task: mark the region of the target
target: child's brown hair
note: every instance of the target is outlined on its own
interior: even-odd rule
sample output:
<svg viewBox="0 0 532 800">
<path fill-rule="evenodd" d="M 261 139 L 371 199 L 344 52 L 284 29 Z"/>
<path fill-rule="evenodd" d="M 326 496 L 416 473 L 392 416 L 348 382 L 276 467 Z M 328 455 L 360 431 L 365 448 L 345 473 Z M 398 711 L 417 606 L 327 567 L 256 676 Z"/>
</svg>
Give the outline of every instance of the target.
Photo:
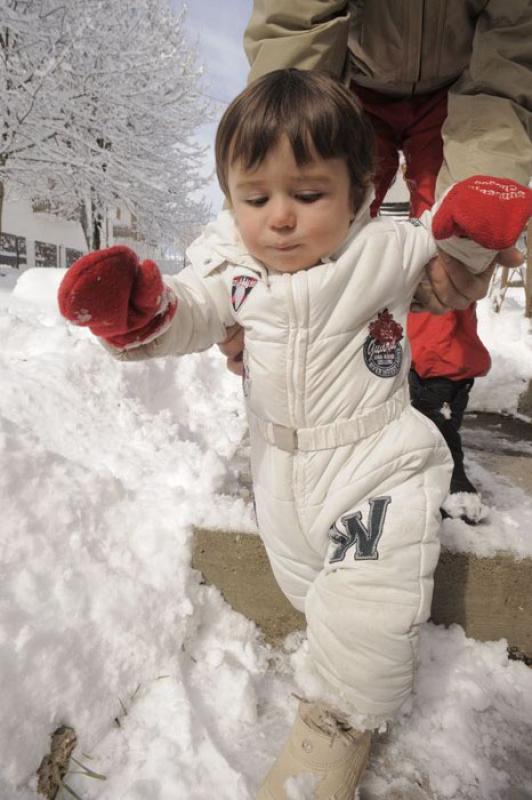
<svg viewBox="0 0 532 800">
<path fill-rule="evenodd" d="M 258 167 L 271 149 L 276 146 L 281 136 L 287 135 L 297 164 L 302 165 L 312 161 L 314 152 L 323 158 L 344 158 L 347 164 L 353 193 L 354 211 L 359 207 L 372 180 L 374 165 L 374 138 L 371 123 L 366 119 L 354 95 L 344 86 L 324 73 L 304 71 L 290 68 L 271 72 L 255 81 L 236 97 L 225 111 L 218 127 L 215 146 L 217 175 L 220 187 L 229 201 L 228 170 L 234 162 L 240 160 L 247 171 Z"/>
</svg>

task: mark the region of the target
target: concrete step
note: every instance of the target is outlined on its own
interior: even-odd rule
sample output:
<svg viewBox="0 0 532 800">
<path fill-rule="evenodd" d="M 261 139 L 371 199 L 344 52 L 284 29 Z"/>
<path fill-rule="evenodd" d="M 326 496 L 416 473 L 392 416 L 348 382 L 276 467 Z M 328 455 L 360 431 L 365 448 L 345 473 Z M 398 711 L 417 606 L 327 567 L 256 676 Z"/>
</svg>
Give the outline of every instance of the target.
<svg viewBox="0 0 532 800">
<path fill-rule="evenodd" d="M 281 592 L 272 573 L 264 547 L 259 536 L 251 534 L 236 534 L 231 532 L 196 529 L 194 535 L 192 566 L 201 572 L 206 582 L 217 587 L 231 607 L 256 623 L 263 633 L 266 640 L 275 646 L 279 645 L 289 633 L 305 628 L 305 617 L 292 606 Z"/>
<path fill-rule="evenodd" d="M 517 559 L 503 553 L 491 558 L 478 557 L 471 553 L 460 553 L 443 550 L 436 573 L 432 618 L 438 624 L 460 623 L 468 636 L 485 641 L 506 638 L 510 648 L 527 659 L 532 659 L 532 558 Z M 206 581 L 217 586 L 232 607 L 254 621 L 261 628 L 267 641 L 277 646 L 289 632 L 305 627 L 304 616 L 295 610 L 282 595 L 274 579 L 260 538 L 255 535 L 197 529 L 194 542 L 193 566 L 202 572 Z M 522 489 L 532 499 L 532 425 L 524 420 L 493 414 L 469 414 L 464 418 L 463 435 L 465 451 L 493 475 L 501 477 Z M 243 482 L 250 484 L 246 474 L 243 466 Z"/>
<path fill-rule="evenodd" d="M 493 558 L 481 558 L 468 554 L 443 551 L 436 571 L 432 618 L 435 623 L 448 625 L 458 622 L 469 636 L 484 641 L 506 638 L 510 647 L 518 654 L 532 658 L 532 559 L 515 560 L 509 556 L 503 555 Z M 256 535 L 199 529 L 195 531 L 192 563 L 203 575 L 206 582 L 216 586 L 230 605 L 258 625 L 267 641 L 277 647 L 289 633 L 305 628 L 305 617 L 293 608 L 281 592 L 273 576 L 261 539 Z"/>
<path fill-rule="evenodd" d="M 480 558 L 468 553 L 453 553 L 443 550 L 436 570 L 432 612 L 432 620 L 437 624 L 449 625 L 455 623 L 461 624 L 468 636 L 483 641 L 490 641 L 506 638 L 511 650 L 526 657 L 532 657 L 532 559 L 517 560 L 507 555 L 500 555 L 494 558 Z"/>
</svg>

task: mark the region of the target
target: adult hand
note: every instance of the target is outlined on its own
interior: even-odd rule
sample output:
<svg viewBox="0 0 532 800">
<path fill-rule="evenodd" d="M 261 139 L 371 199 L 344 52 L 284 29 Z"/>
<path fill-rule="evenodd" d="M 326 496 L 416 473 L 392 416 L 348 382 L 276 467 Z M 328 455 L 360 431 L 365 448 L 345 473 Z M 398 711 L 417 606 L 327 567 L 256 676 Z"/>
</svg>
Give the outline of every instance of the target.
<svg viewBox="0 0 532 800">
<path fill-rule="evenodd" d="M 472 274 L 463 263 L 441 251 L 425 266 L 425 277 L 418 286 L 411 307 L 411 311 L 424 311 L 436 314 L 442 314 L 450 310 L 463 310 L 476 301 L 486 296 L 491 278 L 497 264 L 506 267 L 516 267 L 524 262 L 524 254 L 514 246 L 500 251 L 490 265 L 481 274 Z"/>
<path fill-rule="evenodd" d="M 236 324 L 226 329 L 227 336 L 223 341 L 218 344 L 219 349 L 226 358 L 226 365 L 229 371 L 239 376 L 243 375 L 244 330 L 240 325 Z"/>
</svg>

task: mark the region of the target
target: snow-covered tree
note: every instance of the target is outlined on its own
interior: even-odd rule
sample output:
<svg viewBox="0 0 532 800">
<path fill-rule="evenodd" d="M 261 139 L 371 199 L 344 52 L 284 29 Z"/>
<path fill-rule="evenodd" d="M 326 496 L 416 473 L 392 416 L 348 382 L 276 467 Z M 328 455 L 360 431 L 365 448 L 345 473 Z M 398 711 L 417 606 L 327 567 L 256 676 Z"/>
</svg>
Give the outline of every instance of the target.
<svg viewBox="0 0 532 800">
<path fill-rule="evenodd" d="M 126 204 L 138 222 L 138 233 L 153 242 L 166 243 L 180 239 L 193 223 L 204 221 L 207 210 L 197 193 L 206 182 L 201 173 L 203 153 L 194 135 L 209 113 L 201 94 L 201 71 L 183 30 L 184 10 L 177 14 L 165 0 L 67 0 L 0 0 L 0 184 L 7 183 L 50 203 L 52 207 L 70 216 L 81 215 L 90 247 L 99 246 L 99 221 L 118 199 Z"/>
</svg>

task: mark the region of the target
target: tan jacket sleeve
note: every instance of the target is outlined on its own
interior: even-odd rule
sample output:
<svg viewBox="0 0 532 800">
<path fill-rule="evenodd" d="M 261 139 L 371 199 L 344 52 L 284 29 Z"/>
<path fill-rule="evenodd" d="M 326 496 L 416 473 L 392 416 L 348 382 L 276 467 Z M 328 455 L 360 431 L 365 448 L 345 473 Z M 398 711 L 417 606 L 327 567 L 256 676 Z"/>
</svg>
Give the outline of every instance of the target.
<svg viewBox="0 0 532 800">
<path fill-rule="evenodd" d="M 249 76 L 250 81 L 278 68 L 293 67 L 326 71 L 336 77 L 342 76 L 347 62 L 347 48 L 349 25 L 348 0 L 255 0 L 251 17 L 244 35 L 244 45 L 251 68 Z"/>
<path fill-rule="evenodd" d="M 448 116 L 442 131 L 444 142 L 444 162 L 438 178 L 436 194 L 438 198 L 452 183 L 475 174 L 486 174 L 514 179 L 527 186 L 532 172 L 532 0 L 490 0 L 477 22 L 470 65 L 449 91 Z"/>
</svg>

